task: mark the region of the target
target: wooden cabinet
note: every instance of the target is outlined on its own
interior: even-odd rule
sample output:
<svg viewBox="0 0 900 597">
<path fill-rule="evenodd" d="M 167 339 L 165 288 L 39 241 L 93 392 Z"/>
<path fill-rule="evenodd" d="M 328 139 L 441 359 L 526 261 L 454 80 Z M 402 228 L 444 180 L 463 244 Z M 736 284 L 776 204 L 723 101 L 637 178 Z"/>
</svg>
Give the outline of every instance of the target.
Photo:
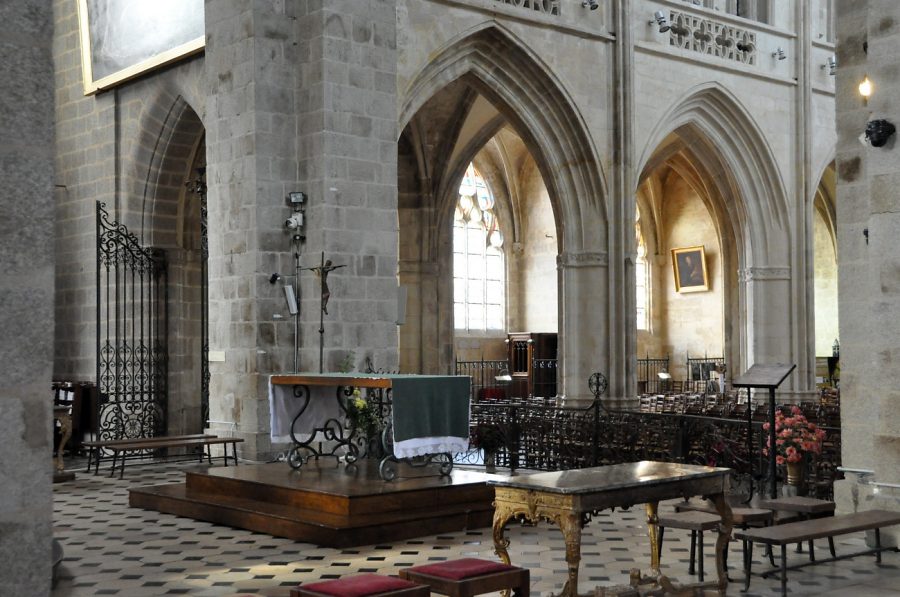
<svg viewBox="0 0 900 597">
<path fill-rule="evenodd" d="M 508 358 L 512 380 L 509 392 L 510 397 L 526 398 L 534 396 L 547 397 L 557 396 L 557 333 L 516 332 L 507 334 Z"/>
</svg>

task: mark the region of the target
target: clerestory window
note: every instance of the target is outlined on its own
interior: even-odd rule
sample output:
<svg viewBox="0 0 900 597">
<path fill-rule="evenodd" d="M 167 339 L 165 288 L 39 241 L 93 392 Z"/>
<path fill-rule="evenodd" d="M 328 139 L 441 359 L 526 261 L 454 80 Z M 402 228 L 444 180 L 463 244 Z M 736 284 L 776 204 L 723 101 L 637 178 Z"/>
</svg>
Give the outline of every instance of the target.
<svg viewBox="0 0 900 597">
<path fill-rule="evenodd" d="M 505 292 L 506 280 L 503 247 L 503 238 L 494 208 L 494 198 L 482 177 L 470 163 L 460 186 L 453 225 L 454 324 L 456 329 L 471 332 L 505 331 Z"/>
</svg>

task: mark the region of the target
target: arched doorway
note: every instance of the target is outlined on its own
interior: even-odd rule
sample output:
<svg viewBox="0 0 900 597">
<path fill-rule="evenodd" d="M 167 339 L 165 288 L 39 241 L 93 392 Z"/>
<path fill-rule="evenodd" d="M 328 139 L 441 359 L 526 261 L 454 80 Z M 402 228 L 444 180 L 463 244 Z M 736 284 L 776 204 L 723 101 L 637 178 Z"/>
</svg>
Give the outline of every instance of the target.
<svg viewBox="0 0 900 597">
<path fill-rule="evenodd" d="M 209 415 L 208 308 L 208 293 L 206 225 L 206 156 L 205 129 L 196 111 L 181 96 L 160 100 L 155 107 L 164 114 L 162 128 L 145 128 L 146 144 L 154 148 L 150 155 L 136 160 L 136 168 L 141 176 L 140 195 L 140 228 L 138 234 L 145 244 L 165 252 L 168 271 L 167 299 L 168 303 L 168 399 L 167 432 L 171 434 L 198 433 L 208 426 Z"/>
</svg>

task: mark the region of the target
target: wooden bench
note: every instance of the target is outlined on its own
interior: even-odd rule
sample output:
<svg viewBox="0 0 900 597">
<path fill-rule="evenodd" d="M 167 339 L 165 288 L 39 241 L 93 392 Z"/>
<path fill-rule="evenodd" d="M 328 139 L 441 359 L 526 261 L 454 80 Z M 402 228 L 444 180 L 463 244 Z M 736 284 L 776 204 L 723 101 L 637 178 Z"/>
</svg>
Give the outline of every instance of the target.
<svg viewBox="0 0 900 597">
<path fill-rule="evenodd" d="M 127 452 L 132 451 L 154 450 L 166 448 L 181 447 L 188 448 L 197 446 L 206 448 L 206 456 L 212 465 L 211 450 L 212 445 L 224 445 L 224 464 L 228 466 L 228 455 L 227 444 L 231 444 L 235 463 L 237 465 L 236 444 L 245 441 L 240 438 L 206 437 L 183 439 L 177 439 L 170 437 L 167 442 L 156 439 L 138 439 L 113 445 L 107 445 L 107 449 L 113 452 L 113 461 L 110 476 L 114 476 L 117 463 L 119 461 L 120 479 L 123 478 Z M 204 456 L 201 451 L 200 457 L 201 463 Z"/>
<path fill-rule="evenodd" d="M 91 464 L 95 465 L 95 474 L 99 473 L 100 462 L 102 450 L 116 446 L 129 444 L 136 441 L 153 442 L 164 444 L 171 441 L 177 441 L 193 439 L 210 438 L 214 438 L 218 437 L 217 435 L 203 434 L 192 434 L 190 435 L 166 436 L 121 439 L 109 440 L 100 440 L 85 442 L 82 445 L 88 449 L 88 460 L 87 467 L 85 472 L 90 472 Z M 169 446 L 163 445 L 159 448 L 164 448 Z"/>
<path fill-rule="evenodd" d="M 876 563 L 881 564 L 881 551 L 898 551 L 898 547 L 881 547 L 880 531 L 882 527 L 900 524 L 900 512 L 881 510 L 871 510 L 863 512 L 812 519 L 763 528 L 748 529 L 735 533 L 735 537 L 744 541 L 745 591 L 749 589 L 752 559 L 752 543 L 760 543 L 770 546 L 780 546 L 780 568 L 763 573 L 762 576 L 767 576 L 777 571 L 781 574 L 781 594 L 785 597 L 787 589 L 786 570 L 865 555 L 876 554 Z M 874 529 L 875 537 L 875 548 L 840 556 L 820 560 L 810 561 L 788 567 L 787 563 L 786 548 L 788 544 L 823 538 L 832 538 L 836 536 Z"/>
</svg>

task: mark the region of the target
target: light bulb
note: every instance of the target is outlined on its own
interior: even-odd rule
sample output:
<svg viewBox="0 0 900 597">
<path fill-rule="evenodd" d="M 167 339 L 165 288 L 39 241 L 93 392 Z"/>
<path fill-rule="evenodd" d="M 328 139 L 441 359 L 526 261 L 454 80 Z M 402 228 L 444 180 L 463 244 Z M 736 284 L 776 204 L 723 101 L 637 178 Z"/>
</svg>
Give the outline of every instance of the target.
<svg viewBox="0 0 900 597">
<path fill-rule="evenodd" d="M 862 82 L 860 83 L 858 88 L 860 95 L 866 98 L 870 97 L 873 90 L 873 86 L 871 81 L 866 76 Z"/>
</svg>

